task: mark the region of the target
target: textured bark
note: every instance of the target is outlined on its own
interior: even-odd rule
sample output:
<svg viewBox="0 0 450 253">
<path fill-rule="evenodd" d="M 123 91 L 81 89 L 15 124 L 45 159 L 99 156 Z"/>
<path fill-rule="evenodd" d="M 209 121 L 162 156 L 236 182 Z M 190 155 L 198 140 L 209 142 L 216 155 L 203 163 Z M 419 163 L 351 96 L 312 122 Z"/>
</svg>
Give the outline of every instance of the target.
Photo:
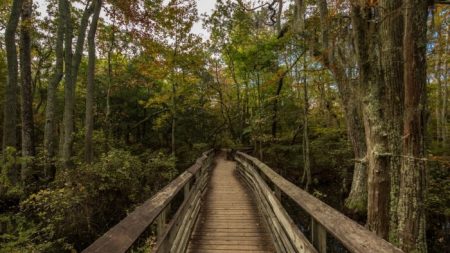
<svg viewBox="0 0 450 253">
<path fill-rule="evenodd" d="M 32 164 L 27 161 L 30 158 L 35 156 L 34 130 L 33 111 L 32 76 L 31 67 L 31 30 L 32 0 L 25 0 L 22 7 L 21 20 L 20 52 L 21 68 L 21 91 L 22 97 L 21 101 L 22 131 L 22 157 L 28 158 L 22 162 L 21 178 L 23 183 L 29 183 L 32 179 L 33 170 L 32 168 Z"/>
<path fill-rule="evenodd" d="M 400 183 L 398 209 L 398 226 L 399 246 L 406 252 L 427 252 L 425 231 L 426 227 L 425 222 L 425 207 L 426 175 L 424 138 L 426 123 L 426 52 L 427 40 L 426 35 L 427 25 L 427 2 L 419 0 L 405 0 L 404 22 L 405 21 L 403 44 L 404 68 L 404 90 L 405 96 L 404 105 L 405 111 L 403 121 L 403 149 L 402 164 L 400 172 Z"/>
<path fill-rule="evenodd" d="M 3 133 L 3 143 L 2 148 L 4 152 L 7 147 L 17 147 L 16 125 L 17 121 L 17 108 L 18 100 L 17 102 L 18 84 L 18 69 L 17 50 L 15 40 L 16 31 L 18 26 L 23 0 L 13 0 L 10 15 L 5 32 L 5 43 L 7 62 L 8 74 L 7 83 L 5 90 Z"/>
<path fill-rule="evenodd" d="M 55 55 L 56 59 L 54 73 L 47 89 L 47 102 L 45 118 L 44 139 L 45 169 L 45 177 L 51 181 L 55 175 L 55 160 L 54 160 L 56 153 L 56 138 L 57 134 L 55 130 L 56 126 L 55 112 L 56 108 L 56 94 L 57 88 L 63 76 L 64 52 L 63 45 L 64 47 L 64 16 L 64 10 L 63 8 L 65 0 L 58 0 L 58 18 L 57 33 L 55 51 Z"/>
<path fill-rule="evenodd" d="M 350 193 L 345 201 L 346 207 L 357 213 L 365 214 L 367 209 L 367 165 L 366 154 L 367 150 L 365 138 L 362 112 L 360 103 L 354 86 L 353 90 L 349 87 L 352 83 L 341 81 L 338 86 L 341 99 L 344 107 L 347 129 L 347 133 L 352 146 L 355 160 L 353 176 Z"/>
<path fill-rule="evenodd" d="M 86 131 L 85 136 L 85 159 L 86 163 L 92 163 L 93 159 L 93 140 L 92 142 L 94 123 L 94 110 L 95 96 L 94 92 L 95 80 L 95 63 L 96 59 L 95 44 L 95 38 L 97 29 L 97 25 L 101 9 L 102 0 L 95 0 L 94 7 L 94 14 L 91 23 L 90 29 L 88 35 L 88 56 L 87 85 L 86 104 L 85 127 Z"/>
<path fill-rule="evenodd" d="M 382 69 L 386 93 L 386 97 L 383 103 L 385 107 L 385 120 L 388 124 L 387 128 L 387 132 L 389 144 L 390 162 L 390 178 L 391 182 L 390 203 L 390 232 L 389 239 L 392 243 L 396 241 L 396 227 L 397 221 L 396 212 L 398 197 L 400 161 L 401 149 L 402 118 L 403 112 L 403 72 L 402 49 L 403 20 L 402 15 L 402 1 L 392 0 L 380 0 L 378 9 L 380 17 L 383 21 L 380 24 L 380 47 L 382 48 L 381 57 Z"/>
<path fill-rule="evenodd" d="M 355 43 L 357 51 L 357 56 L 360 69 L 360 89 L 362 93 L 362 103 L 365 133 L 366 138 L 368 165 L 368 212 L 367 224 L 370 230 L 374 231 L 379 236 L 387 239 L 389 230 L 390 174 L 389 176 L 390 160 L 388 130 L 388 125 L 386 121 L 386 112 L 384 106 L 387 98 L 385 93 L 383 77 L 380 64 L 380 53 L 379 42 L 380 38 L 377 35 L 379 27 L 377 22 L 374 22 L 372 8 L 363 4 L 352 2 L 352 24 L 354 28 Z"/>
</svg>

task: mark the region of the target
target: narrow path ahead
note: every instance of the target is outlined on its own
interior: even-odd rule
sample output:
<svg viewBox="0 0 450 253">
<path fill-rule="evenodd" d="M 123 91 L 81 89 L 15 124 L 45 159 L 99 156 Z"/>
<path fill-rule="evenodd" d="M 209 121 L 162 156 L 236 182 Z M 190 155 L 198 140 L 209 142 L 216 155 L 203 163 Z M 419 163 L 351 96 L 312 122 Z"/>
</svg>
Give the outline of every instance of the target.
<svg viewBox="0 0 450 253">
<path fill-rule="evenodd" d="M 198 225 L 192 236 L 191 240 L 188 247 L 188 252 L 196 253 L 231 252 L 237 253 L 262 252 L 274 252 L 271 239 L 262 223 L 262 218 L 249 190 L 239 178 L 235 162 L 227 161 L 223 154 L 216 159 L 216 165 L 212 172 L 208 185 L 208 190 L 206 194 L 205 204 L 201 210 Z"/>
</svg>

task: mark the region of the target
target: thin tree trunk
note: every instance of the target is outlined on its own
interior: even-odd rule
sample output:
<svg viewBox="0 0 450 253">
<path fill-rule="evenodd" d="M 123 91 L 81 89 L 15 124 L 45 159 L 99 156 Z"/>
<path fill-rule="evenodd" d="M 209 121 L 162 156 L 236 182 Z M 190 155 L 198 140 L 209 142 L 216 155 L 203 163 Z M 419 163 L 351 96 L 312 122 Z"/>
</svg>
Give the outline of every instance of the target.
<svg viewBox="0 0 450 253">
<path fill-rule="evenodd" d="M 88 54 L 87 85 L 86 104 L 85 127 L 86 131 L 85 136 L 85 162 L 89 164 L 93 162 L 93 139 L 94 117 L 95 89 L 94 91 L 95 83 L 95 63 L 96 59 L 95 44 L 95 38 L 97 29 L 97 25 L 101 9 L 102 1 L 100 0 L 95 0 L 94 5 L 94 14 L 91 23 L 91 25 L 88 36 Z"/>
<path fill-rule="evenodd" d="M 176 133 L 176 110 L 176 97 L 175 99 L 176 93 L 176 87 L 174 82 L 172 82 L 172 117 L 171 136 L 171 145 L 172 155 L 175 156 L 176 152 L 176 139 L 175 141 Z"/>
<path fill-rule="evenodd" d="M 32 0 L 25 0 L 22 7 L 21 20 L 21 37 L 20 41 L 21 49 L 20 53 L 21 65 L 21 78 L 22 84 L 21 89 L 22 97 L 21 101 L 22 117 L 22 156 L 26 158 L 22 163 L 21 178 L 24 184 L 30 183 L 33 171 L 32 168 L 32 162 L 29 163 L 27 160 L 35 156 L 34 130 L 33 111 L 32 77 L 31 66 L 31 30 Z"/>
<path fill-rule="evenodd" d="M 10 15 L 5 32 L 5 43 L 7 62 L 8 73 L 7 84 L 5 88 L 5 95 L 3 123 L 3 146 L 2 144 L 3 153 L 5 153 L 7 147 L 17 148 L 17 138 L 16 134 L 17 120 L 17 108 L 18 78 L 18 68 L 17 51 L 15 37 L 20 17 L 23 0 L 13 0 Z"/>
<path fill-rule="evenodd" d="M 273 107 L 272 122 L 272 137 L 275 138 L 277 137 L 278 123 L 278 103 L 280 94 L 283 86 L 284 80 L 284 75 L 279 78 L 278 83 L 277 89 L 275 95 Z"/>
<path fill-rule="evenodd" d="M 47 101 L 44 132 L 44 140 L 45 170 L 45 176 L 48 180 L 52 180 L 55 175 L 55 169 L 56 141 L 56 133 L 55 129 L 56 125 L 55 113 L 56 105 L 56 94 L 57 88 L 63 76 L 64 52 L 64 47 L 63 49 L 64 41 L 64 10 L 63 8 L 65 0 L 59 0 L 58 5 L 58 19 L 55 55 L 56 59 L 55 66 L 55 72 L 48 86 L 47 93 Z"/>
<path fill-rule="evenodd" d="M 405 98 L 404 103 L 405 111 L 403 121 L 403 149 L 402 164 L 400 172 L 400 183 L 398 209 L 398 226 L 399 246 L 406 252 L 412 252 L 423 253 L 427 252 L 426 240 L 425 205 L 426 179 L 426 167 L 424 158 L 425 154 L 425 144 L 424 139 L 426 124 L 426 54 L 427 39 L 426 37 L 427 25 L 427 2 L 419 0 L 405 0 L 405 11 L 404 18 L 405 24 L 403 41 Z"/>
<path fill-rule="evenodd" d="M 71 19 L 70 4 L 68 0 L 65 0 L 65 32 L 65 83 L 64 96 L 65 98 L 63 122 L 64 128 L 63 161 L 65 168 L 72 168 L 75 166 L 71 160 L 73 155 L 74 129 L 75 90 L 79 66 L 81 61 L 84 43 L 89 17 L 92 12 L 92 5 L 86 7 L 81 20 L 75 54 L 72 51 L 72 43 L 73 29 Z"/>
<path fill-rule="evenodd" d="M 106 109 L 105 116 L 106 134 L 106 138 L 108 143 L 108 147 L 109 149 L 110 138 L 112 134 L 112 129 L 110 117 L 111 111 L 111 91 L 113 74 L 112 71 L 112 55 L 115 45 L 115 26 L 113 22 L 113 24 L 111 34 L 110 43 L 107 55 L 107 63 L 108 69 L 107 67 L 108 79 L 108 84 L 106 98 Z"/>
<path fill-rule="evenodd" d="M 64 163 L 64 167 L 67 168 L 71 167 L 71 163 L 70 161 L 72 154 L 73 128 L 73 108 L 74 101 L 73 100 L 74 95 L 72 91 L 72 61 L 73 56 L 72 49 L 72 44 L 73 30 L 71 18 L 71 8 L 69 0 L 62 0 L 61 3 L 63 3 L 63 12 L 65 24 L 65 29 L 64 50 L 65 54 L 64 58 L 65 64 L 65 69 L 64 104 L 63 127 L 63 133 L 62 158 Z"/>
<path fill-rule="evenodd" d="M 309 103 L 308 90 L 306 76 L 306 54 L 304 54 L 303 65 L 303 87 L 304 95 L 303 126 L 303 157 L 304 173 L 302 178 L 302 182 L 305 183 L 306 178 L 305 190 L 308 191 L 311 183 L 311 178 L 310 159 L 309 140 L 308 125 Z"/>
<path fill-rule="evenodd" d="M 449 108 L 448 104 L 449 92 L 449 71 L 448 73 L 449 68 L 448 66 L 449 62 L 447 60 L 444 66 L 444 73 L 445 79 L 443 83 L 443 87 L 442 108 L 440 118 L 441 116 L 442 128 L 442 145 L 444 149 L 448 147 L 449 145 L 448 139 L 449 135 L 448 116 L 448 112 Z M 450 45 L 449 46 L 450 40 L 450 26 L 448 26 L 447 29 L 447 39 L 445 44 L 444 55 L 449 55 Z"/>
</svg>

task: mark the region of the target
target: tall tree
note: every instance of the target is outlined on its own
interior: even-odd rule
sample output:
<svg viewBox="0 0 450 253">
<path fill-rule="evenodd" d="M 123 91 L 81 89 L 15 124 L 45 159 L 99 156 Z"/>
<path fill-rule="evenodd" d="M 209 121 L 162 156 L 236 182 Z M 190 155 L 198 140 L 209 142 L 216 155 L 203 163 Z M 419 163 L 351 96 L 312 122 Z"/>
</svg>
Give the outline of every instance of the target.
<svg viewBox="0 0 450 253">
<path fill-rule="evenodd" d="M 95 66 L 96 56 L 95 39 L 99 17 L 101 9 L 102 1 L 100 0 L 95 0 L 94 5 L 94 14 L 91 22 L 90 29 L 88 35 L 88 63 L 86 104 L 85 127 L 86 131 L 85 136 L 85 159 L 86 163 L 92 163 L 93 157 L 93 146 L 92 140 L 94 124 L 94 110 L 95 96 L 94 92 L 95 80 Z"/>
<path fill-rule="evenodd" d="M 56 123 L 55 115 L 56 103 L 56 93 L 58 85 L 63 77 L 64 61 L 64 37 L 65 25 L 64 0 L 58 0 L 57 34 L 56 38 L 55 55 L 56 59 L 55 63 L 54 72 L 47 89 L 47 103 L 45 117 L 44 140 L 44 151 L 46 167 L 45 168 L 45 174 L 46 178 L 50 179 L 54 178 L 55 171 L 54 158 L 56 154 L 56 135 L 55 131 Z"/>
<path fill-rule="evenodd" d="M 367 170 L 366 151 L 367 151 L 363 124 L 361 102 L 359 96 L 359 87 L 352 79 L 351 72 L 345 70 L 353 67 L 350 63 L 354 62 L 353 57 L 350 59 L 343 58 L 343 54 L 338 52 L 348 51 L 353 55 L 353 48 L 348 44 L 352 44 L 351 40 L 343 39 L 339 40 L 342 44 L 338 45 L 332 42 L 330 38 L 329 24 L 331 21 L 326 0 L 318 0 L 318 5 L 320 18 L 321 32 L 320 40 L 321 48 L 319 49 L 321 62 L 328 68 L 333 75 L 337 85 L 341 102 L 343 106 L 347 129 L 347 134 L 353 149 L 354 155 L 354 167 L 352 183 L 350 192 L 345 202 L 346 207 L 357 213 L 365 214 L 367 207 Z M 335 36 L 346 36 L 338 34 Z"/>
<path fill-rule="evenodd" d="M 71 161 L 73 153 L 74 131 L 74 121 L 75 99 L 75 90 L 79 67 L 81 61 L 86 33 L 93 5 L 89 2 L 87 4 L 81 19 L 79 28 L 75 53 L 72 52 L 72 46 L 73 26 L 71 18 L 71 12 L 70 10 L 71 6 L 70 1 L 66 0 L 64 1 L 65 31 L 65 79 L 64 96 L 65 100 L 64 105 L 64 114 L 63 118 L 64 136 L 62 151 L 62 157 L 65 168 L 73 168 L 73 162 Z"/>
<path fill-rule="evenodd" d="M 386 137 L 389 143 L 387 157 L 389 157 L 390 188 L 389 205 L 390 218 L 389 227 L 389 240 L 395 243 L 397 235 L 397 217 L 396 213 L 398 197 L 399 185 L 400 158 L 402 147 L 401 143 L 402 133 L 403 97 L 403 76 L 402 35 L 403 34 L 402 1 L 383 0 L 379 2 L 379 6 L 374 6 L 375 15 L 374 20 L 383 20 L 383 22 L 376 21 L 380 23 L 379 30 L 381 52 L 380 59 L 383 76 L 380 77 L 384 84 L 384 93 L 385 98 L 379 102 L 384 105 L 384 115 L 383 119 L 386 123 Z"/>
<path fill-rule="evenodd" d="M 32 4 L 32 0 L 25 0 L 22 7 L 21 20 L 20 52 L 21 80 L 21 89 L 22 97 L 21 101 L 22 119 L 22 156 L 27 158 L 35 155 L 34 131 L 33 110 L 32 78 L 31 63 L 31 46 Z M 27 182 L 31 179 L 32 169 L 32 165 L 25 160 L 22 164 L 21 178 L 23 182 Z"/>
<path fill-rule="evenodd" d="M 426 170 L 425 161 L 424 137 L 426 124 L 426 67 L 427 29 L 427 10 L 428 6 L 426 1 L 416 0 L 405 0 L 404 15 L 404 29 L 403 46 L 404 68 L 404 106 L 405 110 L 403 120 L 403 153 L 400 174 L 400 183 L 398 209 L 398 228 L 399 246 L 406 252 L 427 252 L 425 229 L 425 192 L 426 188 L 425 175 Z"/>
<path fill-rule="evenodd" d="M 23 0 L 13 0 L 11 10 L 5 32 L 5 43 L 8 72 L 7 84 L 5 88 L 5 92 L 3 134 L 3 144 L 2 146 L 4 152 L 8 146 L 16 148 L 17 144 L 16 128 L 17 118 L 17 111 L 18 75 L 18 68 L 17 51 L 15 37 L 20 18 Z"/>
<path fill-rule="evenodd" d="M 376 6 L 372 6 L 368 3 L 354 0 L 351 4 L 351 15 L 356 47 L 359 70 L 359 84 L 362 95 L 363 118 L 364 122 L 367 148 L 368 168 L 368 215 L 367 223 L 369 228 L 381 237 L 388 238 L 389 227 L 390 175 L 389 176 L 390 160 L 387 117 L 385 104 L 388 98 L 386 97 L 380 59 L 380 40 L 387 39 L 391 39 L 389 37 L 383 38 L 377 36 L 379 31 L 379 23 L 377 20 Z"/>
</svg>

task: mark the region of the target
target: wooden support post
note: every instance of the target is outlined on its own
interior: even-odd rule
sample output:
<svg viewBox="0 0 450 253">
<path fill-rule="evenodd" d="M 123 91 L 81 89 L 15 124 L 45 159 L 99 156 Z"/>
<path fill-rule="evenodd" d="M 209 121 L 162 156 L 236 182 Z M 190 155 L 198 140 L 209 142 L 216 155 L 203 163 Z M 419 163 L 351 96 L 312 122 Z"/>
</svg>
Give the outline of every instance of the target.
<svg viewBox="0 0 450 253">
<path fill-rule="evenodd" d="M 311 237 L 312 239 L 312 243 L 319 253 L 326 253 L 327 249 L 326 248 L 327 241 L 326 236 L 327 238 L 327 233 L 325 229 L 322 225 L 312 218 L 311 217 L 312 223 L 311 231 L 312 235 Z"/>
<path fill-rule="evenodd" d="M 167 210 L 169 210 L 169 206 L 167 206 L 159 215 L 157 219 L 157 236 L 159 240 L 163 235 L 164 235 L 166 223 Z"/>
<path fill-rule="evenodd" d="M 281 191 L 275 184 L 274 186 L 274 194 L 279 201 L 281 202 Z"/>
<path fill-rule="evenodd" d="M 184 197 L 185 201 L 189 196 L 190 192 L 190 182 L 188 182 L 184 187 Z"/>
</svg>

